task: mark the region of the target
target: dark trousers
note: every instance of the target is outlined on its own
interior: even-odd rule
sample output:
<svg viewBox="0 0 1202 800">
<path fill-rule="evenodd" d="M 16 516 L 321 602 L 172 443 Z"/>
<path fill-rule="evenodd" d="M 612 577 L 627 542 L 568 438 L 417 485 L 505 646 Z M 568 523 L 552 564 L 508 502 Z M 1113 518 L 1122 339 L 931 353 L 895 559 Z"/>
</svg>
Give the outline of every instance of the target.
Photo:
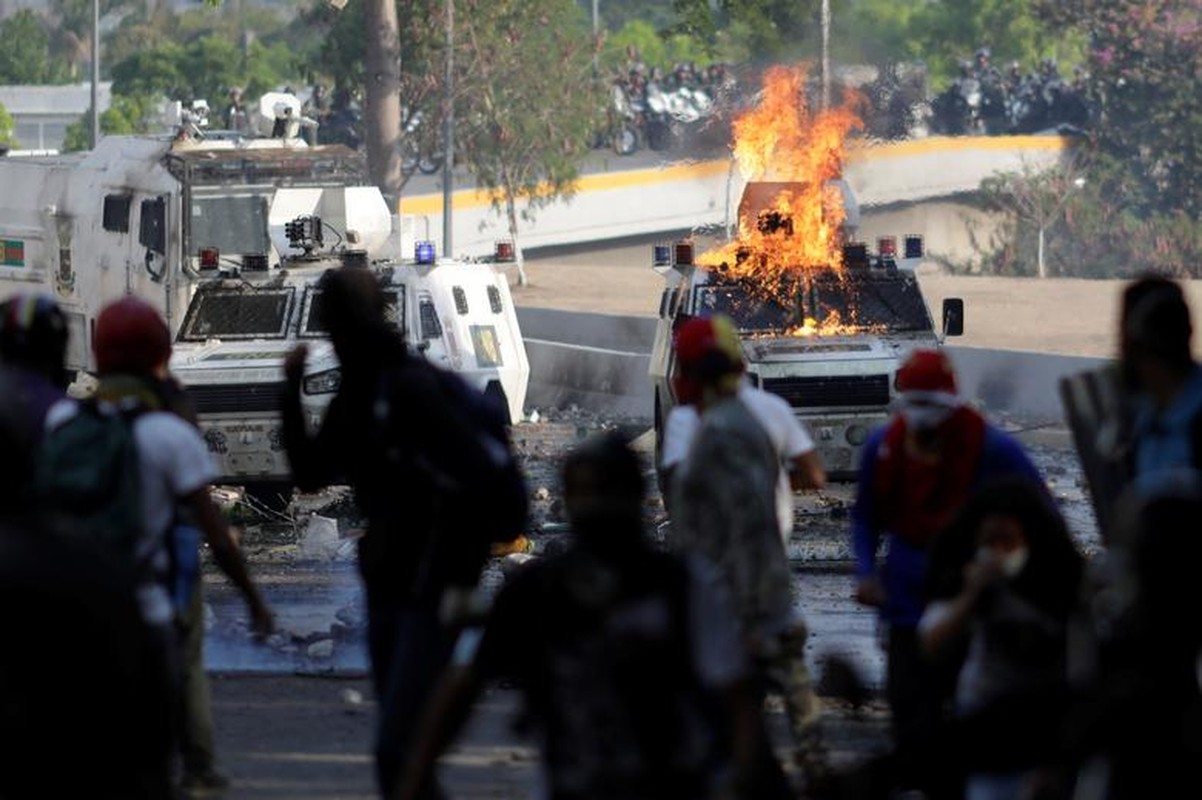
<svg viewBox="0 0 1202 800">
<path fill-rule="evenodd" d="M 436 688 L 438 679 L 448 663 L 454 642 L 453 633 L 439 622 L 436 602 L 399 601 L 393 598 L 373 597 L 369 586 L 368 595 L 368 640 L 374 686 L 379 708 L 375 755 L 378 786 L 383 796 L 388 795 L 404 768 L 426 704 Z M 435 781 L 424 794 L 429 797 L 440 797 Z"/>
<path fill-rule="evenodd" d="M 933 663 L 922 653 L 916 626 L 890 626 L 888 638 L 886 694 L 890 708 L 897 772 L 896 779 L 905 788 L 922 788 L 931 798 L 954 797 L 958 794 L 957 771 L 939 768 L 939 750 L 947 719 L 948 707 L 954 688 L 958 663 Z"/>
</svg>

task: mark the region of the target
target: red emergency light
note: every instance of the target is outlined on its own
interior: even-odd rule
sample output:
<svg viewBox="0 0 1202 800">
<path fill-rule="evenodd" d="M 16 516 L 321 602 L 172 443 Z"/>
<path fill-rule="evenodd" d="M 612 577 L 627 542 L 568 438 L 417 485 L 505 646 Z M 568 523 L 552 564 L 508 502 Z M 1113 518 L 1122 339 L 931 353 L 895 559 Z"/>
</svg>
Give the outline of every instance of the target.
<svg viewBox="0 0 1202 800">
<path fill-rule="evenodd" d="M 212 270 L 219 268 L 219 250 L 215 247 L 202 247 L 199 252 L 200 269 L 205 270 Z"/>
<path fill-rule="evenodd" d="M 495 245 L 495 261 L 500 262 L 511 262 L 515 261 L 515 250 L 513 242 L 509 241 L 498 241 Z"/>
<path fill-rule="evenodd" d="M 895 257 L 897 253 L 897 239 L 893 236 L 888 236 L 884 237 L 879 237 L 877 241 L 877 247 L 878 255 L 882 257 Z"/>
</svg>

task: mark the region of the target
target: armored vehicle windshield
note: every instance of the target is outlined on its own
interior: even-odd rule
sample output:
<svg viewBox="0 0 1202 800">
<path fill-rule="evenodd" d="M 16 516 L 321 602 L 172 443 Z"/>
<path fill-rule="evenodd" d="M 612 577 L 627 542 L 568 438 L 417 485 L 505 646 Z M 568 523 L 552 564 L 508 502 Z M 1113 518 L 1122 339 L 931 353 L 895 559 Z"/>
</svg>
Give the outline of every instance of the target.
<svg viewBox="0 0 1202 800">
<path fill-rule="evenodd" d="M 838 320 L 841 324 L 840 334 L 853 329 L 885 333 L 929 332 L 933 330 L 930 317 L 914 276 L 905 272 L 874 272 L 865 274 L 832 272 L 818 276 L 806 276 L 771 293 L 744 281 L 713 280 L 699 290 L 698 312 L 703 314 L 720 313 L 730 316 L 744 333 L 764 335 L 793 332 L 804 327 L 809 320 Z"/>
<path fill-rule="evenodd" d="M 214 338 L 235 340 L 260 338 L 281 339 L 286 337 L 289 319 L 295 296 L 295 289 L 291 287 L 258 288 L 245 285 L 234 288 L 218 287 L 199 287 L 190 305 L 179 333 L 180 341 L 203 341 Z"/>
</svg>

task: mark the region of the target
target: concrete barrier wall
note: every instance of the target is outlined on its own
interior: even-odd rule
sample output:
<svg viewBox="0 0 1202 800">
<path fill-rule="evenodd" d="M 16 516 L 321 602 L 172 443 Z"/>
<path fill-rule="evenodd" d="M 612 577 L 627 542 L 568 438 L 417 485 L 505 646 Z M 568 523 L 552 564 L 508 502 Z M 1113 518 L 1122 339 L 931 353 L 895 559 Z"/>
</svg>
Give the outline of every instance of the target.
<svg viewBox="0 0 1202 800">
<path fill-rule="evenodd" d="M 571 244 L 724 224 L 733 218 L 744 182 L 729 160 L 667 163 L 651 168 L 597 172 L 581 176 L 575 196 L 535 212 L 532 219 L 519 219 L 519 241 L 524 248 Z M 862 207 L 889 206 L 951 196 L 977 190 L 982 179 L 997 172 L 1051 167 L 1063 158 L 1072 142 L 1059 136 L 1023 136 L 1019 137 L 941 137 L 863 147 L 850 154 L 846 175 Z M 508 239 L 507 224 L 487 193 L 470 188 L 453 192 L 453 246 L 458 257 L 491 254 L 498 239 Z M 403 196 L 399 208 L 409 242 L 415 237 L 442 242 L 442 194 Z"/>
<path fill-rule="evenodd" d="M 655 318 L 613 316 L 538 309 L 520 309 L 519 315 L 531 368 L 527 409 L 571 406 L 607 414 L 650 419 L 654 397 L 648 375 L 650 349 L 654 339 Z M 956 366 L 962 393 L 988 411 L 1040 421 L 1058 421 L 1063 418 L 1058 387 L 1060 377 L 1100 366 L 1103 360 L 1036 353 L 949 346 L 948 351 Z"/>
</svg>

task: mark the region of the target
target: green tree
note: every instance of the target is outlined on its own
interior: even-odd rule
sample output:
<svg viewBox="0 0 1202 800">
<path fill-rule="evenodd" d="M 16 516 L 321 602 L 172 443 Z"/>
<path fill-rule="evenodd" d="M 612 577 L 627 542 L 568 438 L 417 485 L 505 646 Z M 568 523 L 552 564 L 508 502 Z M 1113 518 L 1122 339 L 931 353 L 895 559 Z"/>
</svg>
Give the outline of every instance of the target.
<svg viewBox="0 0 1202 800">
<path fill-rule="evenodd" d="M 1100 165 L 1105 168 L 1110 192 L 1146 215 L 1183 214 L 1197 221 L 1202 214 L 1202 145 L 1196 132 L 1202 127 L 1202 99 L 1198 91 L 1198 77 L 1202 69 L 1202 7 L 1196 0 L 1186 3 L 1179 0 L 1070 0 L 1054 3 L 1044 0 L 1046 15 L 1065 30 L 1087 37 L 1089 45 L 1090 91 L 1100 111 L 1095 133 Z"/>
<path fill-rule="evenodd" d="M 805 39 L 814 37 L 819 21 L 820 0 L 672 0 L 677 22 L 669 30 L 693 36 L 704 44 L 712 55 L 727 61 L 752 59 L 769 62 L 795 58 L 803 53 Z"/>
<path fill-rule="evenodd" d="M 64 82 L 70 78 L 65 64 L 52 58 L 50 52 L 50 36 L 45 22 L 35 13 L 26 8 L 0 22 L 0 84 L 22 84 L 33 85 Z"/>
<path fill-rule="evenodd" d="M 112 105 L 100 116 L 100 130 L 103 135 L 124 135 L 149 133 L 153 130 L 160 111 L 159 102 L 154 95 L 114 95 Z M 63 147 L 66 152 L 80 151 L 89 149 L 91 136 L 90 113 L 86 113 L 68 127 Z"/>
<path fill-rule="evenodd" d="M 504 214 L 515 245 L 520 284 L 526 284 L 522 251 L 518 237 L 518 218 L 531 219 L 541 207 L 572 195 L 601 103 L 592 76 L 592 51 L 588 20 L 571 0 L 458 0 L 457 32 L 456 77 L 461 90 L 457 98 L 456 118 L 463 121 L 457 130 L 458 160 L 468 167 L 480 187 L 492 193 L 493 207 Z"/>
<path fill-rule="evenodd" d="M 1083 50 L 1081 37 L 1065 35 L 1047 23 L 1039 0 L 857 0 L 835 5 L 833 47 L 841 58 L 874 63 L 905 61 L 922 61 L 926 63 L 935 86 L 940 89 L 955 77 L 960 60 L 971 59 L 977 48 L 990 47 L 993 63 L 1000 68 L 1010 61 L 1017 61 L 1029 69 L 1048 56 L 1066 62 L 1080 62 Z"/>
<path fill-rule="evenodd" d="M 15 136 L 15 122 L 10 112 L 0 102 L 0 149 L 15 148 L 18 144 Z"/>
<path fill-rule="evenodd" d="M 161 95 L 173 100 L 206 99 L 215 109 L 223 102 L 230 87 L 241 86 L 251 98 L 277 86 L 287 78 L 288 73 L 283 71 L 291 65 L 291 54 L 281 42 L 271 46 L 254 41 L 245 49 L 226 38 L 213 34 L 201 37 L 184 46 L 167 42 L 156 47 L 142 50 L 114 65 L 112 71 L 114 94 L 132 96 Z"/>
</svg>

